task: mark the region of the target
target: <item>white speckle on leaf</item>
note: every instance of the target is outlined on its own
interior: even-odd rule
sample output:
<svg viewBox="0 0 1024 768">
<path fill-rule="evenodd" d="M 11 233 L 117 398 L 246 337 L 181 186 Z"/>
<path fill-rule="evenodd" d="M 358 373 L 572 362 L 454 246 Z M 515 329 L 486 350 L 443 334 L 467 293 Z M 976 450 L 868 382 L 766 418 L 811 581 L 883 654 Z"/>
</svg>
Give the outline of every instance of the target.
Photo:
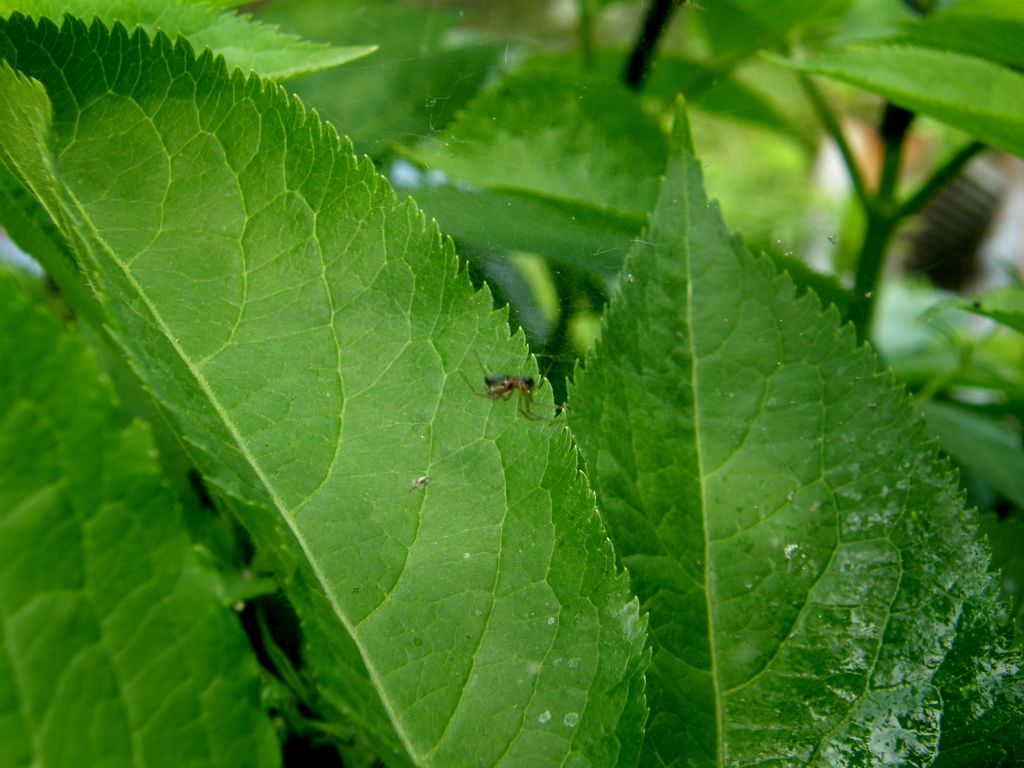
<svg viewBox="0 0 1024 768">
<path fill-rule="evenodd" d="M 545 710 L 545 711 L 541 713 L 538 717 L 538 723 L 545 724 L 551 720 L 551 714 L 549 710 Z"/>
<path fill-rule="evenodd" d="M 783 552 L 786 560 L 790 560 L 792 557 L 795 551 L 799 548 L 798 544 L 793 543 L 787 545 L 783 548 Z"/>
<path fill-rule="evenodd" d="M 552 616 L 547 619 L 547 624 L 552 627 L 555 623 L 555 618 Z"/>
<path fill-rule="evenodd" d="M 857 697 L 856 692 L 831 686 L 825 686 L 825 689 L 832 694 L 846 702 L 853 702 Z"/>
<path fill-rule="evenodd" d="M 902 765 L 915 762 L 927 752 L 926 745 L 922 743 L 917 733 L 913 730 L 904 727 L 893 713 L 885 722 L 877 724 L 871 731 L 869 741 L 869 748 L 878 761 L 878 765 Z"/>
<path fill-rule="evenodd" d="M 571 728 L 575 727 L 578 723 L 580 718 L 578 713 L 574 712 L 569 712 L 563 717 L 563 722 L 566 726 Z"/>
<path fill-rule="evenodd" d="M 528 676 L 533 677 L 537 676 L 540 672 L 542 667 L 541 663 L 536 661 L 528 661 L 526 664 L 526 671 Z"/>
</svg>

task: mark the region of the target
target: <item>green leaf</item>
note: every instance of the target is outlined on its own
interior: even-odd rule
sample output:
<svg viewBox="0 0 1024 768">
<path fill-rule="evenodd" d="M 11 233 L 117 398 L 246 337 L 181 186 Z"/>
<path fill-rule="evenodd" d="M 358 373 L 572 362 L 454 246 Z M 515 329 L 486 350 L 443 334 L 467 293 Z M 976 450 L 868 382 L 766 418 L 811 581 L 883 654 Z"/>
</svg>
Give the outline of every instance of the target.
<svg viewBox="0 0 1024 768">
<path fill-rule="evenodd" d="M 492 190 L 512 191 L 586 204 L 609 211 L 644 216 L 650 209 L 657 194 L 657 180 L 664 167 L 666 152 L 665 138 L 656 121 L 641 110 L 634 97 L 619 85 L 554 66 L 536 65 L 502 79 L 499 85 L 478 95 L 442 136 L 406 153 L 431 170 L 441 170 L 453 180 Z"/>
<path fill-rule="evenodd" d="M 888 0 L 853 0 L 839 25 L 828 38 L 827 45 L 834 49 L 853 43 L 874 42 L 895 35 L 908 20 L 909 10 L 903 3 L 893 3 Z"/>
<path fill-rule="evenodd" d="M 954 51 L 1020 69 L 1024 68 L 1024 14 L 1016 17 L 973 12 L 969 5 L 957 7 L 933 14 L 913 23 L 907 22 L 893 41 L 916 46 Z"/>
<path fill-rule="evenodd" d="M 993 334 L 989 331 L 980 332 L 958 302 L 947 299 L 948 295 L 922 283 L 892 279 L 883 286 L 878 299 L 877 320 L 873 331 L 874 343 L 881 356 L 902 381 L 933 392 L 947 386 L 990 390 L 996 399 L 1006 398 L 1010 401 L 1024 401 L 1024 371 L 1019 364 L 1024 348 L 1024 338 L 1013 334 Z"/>
<path fill-rule="evenodd" d="M 984 551 L 955 483 L 905 399 L 832 308 L 823 314 L 812 294 L 796 299 L 793 284 L 727 233 L 716 205 L 705 199 L 698 162 L 688 155 L 671 158 L 649 234 L 626 261 L 627 279 L 607 310 L 602 336 L 570 390 L 570 420 L 618 551 L 648 614 L 654 655 L 648 673 L 648 765 L 927 765 L 939 752 L 946 697 L 972 689 L 975 710 L 958 712 L 965 742 L 998 707 L 1018 662 L 1007 650 Z M 957 623 L 967 603 L 993 622 Z M 940 668 L 956 689 L 945 691 L 932 683 Z M 999 716 L 1022 717 L 1007 708 Z"/>
<path fill-rule="evenodd" d="M 789 136 L 798 129 L 792 115 L 784 114 L 766 94 L 764 88 L 749 84 L 733 72 L 709 68 L 706 63 L 665 52 L 655 58 L 643 87 L 645 97 L 655 97 L 670 105 L 678 93 L 685 93 L 690 109 L 702 109 L 725 118 L 777 131 Z M 609 87 L 617 87 L 621 80 L 623 64 L 631 54 L 627 49 L 597 51 L 590 66 L 582 67 L 578 52 L 537 55 L 531 57 L 529 66 L 545 65 L 574 73 L 573 79 L 604 80 Z"/>
<path fill-rule="evenodd" d="M 1019 434 L 1009 427 L 964 407 L 937 401 L 929 401 L 922 406 L 931 433 L 939 438 L 943 448 L 957 463 L 969 469 L 1019 506 L 1024 507 L 1024 448 Z"/>
<path fill-rule="evenodd" d="M 28 121 L 0 121 L 0 156 L 77 235 L 76 252 L 108 315 L 115 336 L 189 448 L 210 485 L 230 500 L 298 611 L 306 641 L 306 664 L 322 696 L 362 730 L 384 759 L 395 765 L 630 763 L 638 754 L 643 717 L 644 624 L 610 548 L 564 428 L 518 416 L 515 403 L 476 397 L 464 377 L 481 382 L 477 354 L 491 372 L 530 374 L 522 337 L 512 338 L 486 292 L 474 294 L 452 251 L 410 202 L 401 203 L 368 162 L 358 163 L 335 133 L 275 86 L 229 74 L 210 54 L 194 59 L 188 46 L 68 20 L 60 29 L 16 17 L 0 24 L 0 52 L 23 71 L 2 77 L 2 100 L 34 105 Z M 37 48 L 43 39 L 52 55 L 38 58 L 13 55 Z"/>
<path fill-rule="evenodd" d="M 459 241 L 507 251 L 525 251 L 543 256 L 555 265 L 590 270 L 610 281 L 618 275 L 626 254 L 643 231 L 643 217 L 609 213 L 584 204 L 515 191 L 467 189 L 446 185 L 417 187 L 413 191 L 416 202 L 430 215 L 443 222 L 445 232 Z"/>
<path fill-rule="evenodd" d="M 932 764 L 936 768 L 977 768 L 981 766 L 1012 768 L 1021 764 L 1021 750 L 1024 743 L 1024 685 L 1020 676 L 1019 655 L 1007 653 L 1011 628 L 1002 599 L 994 579 L 983 591 L 965 601 L 957 625 L 957 634 L 933 681 L 942 698 L 942 732 L 939 755 Z"/>
<path fill-rule="evenodd" d="M 927 115 L 964 131 L 993 146 L 1024 156 L 1024 100 L 1019 95 L 1024 92 L 1024 75 L 984 60 L 949 52 L 909 46 L 879 45 L 853 47 L 838 53 L 804 60 L 772 58 L 780 63 L 797 70 L 826 76 L 873 92 L 904 108 Z"/>
<path fill-rule="evenodd" d="M 765 28 L 772 30 L 775 35 L 780 36 L 813 25 L 836 20 L 841 17 L 851 4 L 851 0 L 827 0 L 810 4 L 803 0 L 728 0 L 728 4 Z"/>
<path fill-rule="evenodd" d="M 420 137 L 438 135 L 493 71 L 503 49 L 493 44 L 457 42 L 456 15 L 391 3 L 375 3 L 370 10 L 365 2 L 338 3 L 331 0 L 292 0 L 262 7 L 259 16 L 310 38 L 328 40 L 340 46 L 374 42 L 380 49 L 368 59 L 343 68 L 316 74 L 294 84 L 297 94 L 352 140 L 357 151 L 377 157 L 385 154 L 392 144 L 418 141 Z"/>
<path fill-rule="evenodd" d="M 762 48 L 771 48 L 797 31 L 820 25 L 838 22 L 851 4 L 851 0 L 825 0 L 821 2 L 809 3 L 804 0 L 721 0 L 711 4 L 694 6 L 694 20 L 700 23 L 711 46 L 714 59 L 732 64 Z"/>
<path fill-rule="evenodd" d="M 853 299 L 851 291 L 843 287 L 834 276 L 818 272 L 812 268 L 803 260 L 795 257 L 777 253 L 768 254 L 778 271 L 785 271 L 793 281 L 799 295 L 811 290 L 825 305 L 831 304 L 835 306 L 842 317 L 846 316 Z"/>
<path fill-rule="evenodd" d="M 981 528 L 987 535 L 993 551 L 993 566 L 1000 571 L 1002 592 L 1011 600 L 1011 611 L 1015 621 L 1017 645 L 1024 645 L 1024 523 L 1019 507 L 1002 520 L 992 513 L 981 515 Z"/>
<path fill-rule="evenodd" d="M 338 47 L 309 42 L 281 32 L 273 26 L 257 22 L 246 16 L 219 12 L 216 6 L 205 0 L 0 0 L 0 13 L 19 12 L 39 18 L 47 17 L 58 21 L 65 13 L 90 19 L 96 17 L 106 24 L 120 22 L 130 29 L 141 25 L 150 35 L 159 30 L 173 36 L 180 33 L 199 51 L 207 47 L 224 56 L 229 66 L 268 77 L 284 80 L 335 67 L 367 56 L 376 49 L 373 45 Z"/>
<path fill-rule="evenodd" d="M 1008 286 L 988 293 L 971 302 L 963 301 L 959 305 L 964 309 L 989 318 L 1020 333 L 1024 333 L 1024 288 L 1017 286 Z"/>
<path fill-rule="evenodd" d="M 173 494 L 160 480 L 149 431 L 140 423 L 125 425 L 95 361 L 79 338 L 60 329 L 56 320 L 22 300 L 9 277 L 0 281 L 0 503 L 0 765 L 277 766 L 280 752 L 260 699 L 260 682 L 254 655 L 232 612 L 215 599 L 213 578 L 198 566 Z"/>
<path fill-rule="evenodd" d="M 588 270 L 608 280 L 615 276 L 629 247 L 642 230 L 644 217 L 653 204 L 658 176 L 664 166 L 665 138 L 657 124 L 619 84 L 599 75 L 588 75 L 549 59 L 532 61 L 523 70 L 502 80 L 496 87 L 479 95 L 459 116 L 443 136 L 403 152 L 432 171 L 441 171 L 454 183 L 415 187 L 409 190 L 443 229 L 461 242 L 483 250 L 526 251 L 543 256 L 554 265 Z"/>
</svg>

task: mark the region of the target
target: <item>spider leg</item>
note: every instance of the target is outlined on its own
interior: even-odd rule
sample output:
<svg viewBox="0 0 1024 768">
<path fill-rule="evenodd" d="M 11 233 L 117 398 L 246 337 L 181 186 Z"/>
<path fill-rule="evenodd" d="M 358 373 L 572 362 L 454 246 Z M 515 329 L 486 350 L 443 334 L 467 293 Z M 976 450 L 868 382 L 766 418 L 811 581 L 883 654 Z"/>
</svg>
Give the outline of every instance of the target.
<svg viewBox="0 0 1024 768">
<path fill-rule="evenodd" d="M 471 383 L 469 379 L 464 372 L 460 370 L 459 372 L 465 382 L 467 386 L 473 394 L 479 397 L 487 399 L 493 399 L 490 395 L 485 392 L 481 392 L 476 389 Z"/>
</svg>

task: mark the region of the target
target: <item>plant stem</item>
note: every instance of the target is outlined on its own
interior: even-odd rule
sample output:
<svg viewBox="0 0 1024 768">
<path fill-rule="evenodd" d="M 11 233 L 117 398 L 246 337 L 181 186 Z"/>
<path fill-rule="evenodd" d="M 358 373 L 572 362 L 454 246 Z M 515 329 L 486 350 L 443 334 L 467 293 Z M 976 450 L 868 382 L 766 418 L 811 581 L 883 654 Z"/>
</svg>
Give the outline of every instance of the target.
<svg viewBox="0 0 1024 768">
<path fill-rule="evenodd" d="M 893 200 L 899 175 L 904 138 L 914 117 L 914 113 L 901 107 L 887 103 L 882 122 L 881 133 L 885 148 L 882 171 L 878 192 L 876 196 L 877 201 L 888 203 Z"/>
<path fill-rule="evenodd" d="M 579 24 L 579 46 L 583 67 L 588 70 L 592 70 L 594 66 L 594 26 L 595 10 L 594 6 L 595 0 L 579 0 L 579 9 L 580 13 Z"/>
<path fill-rule="evenodd" d="M 658 40 L 664 31 L 675 7 L 682 4 L 679 0 L 653 0 L 644 21 L 644 26 L 629 59 L 623 78 L 626 85 L 635 90 L 639 90 L 648 72 Z"/>
<path fill-rule="evenodd" d="M 856 271 L 853 302 L 849 310 L 848 319 L 853 322 L 859 339 L 863 341 L 868 337 L 873 318 L 877 284 L 881 274 L 888 245 L 899 222 L 917 212 L 940 190 L 957 176 L 969 160 L 985 147 L 981 142 L 972 142 L 960 150 L 932 175 L 917 191 L 901 204 L 897 203 L 896 196 L 904 139 L 914 116 L 912 112 L 891 104 L 886 106 L 880 131 L 884 144 L 884 156 L 878 189 L 873 194 L 868 189 L 852 151 L 834 114 L 820 91 L 808 76 L 800 76 L 800 82 L 825 130 L 835 141 L 846 166 L 857 197 L 865 211 L 867 223 Z"/>
<path fill-rule="evenodd" d="M 916 213 L 933 197 L 956 177 L 970 160 L 986 147 L 983 143 L 975 141 L 970 143 L 964 147 L 952 157 L 941 167 L 907 200 L 900 206 L 896 214 L 897 218 L 902 219 L 910 216 Z"/>
<path fill-rule="evenodd" d="M 874 313 L 877 283 L 881 273 L 888 244 L 898 221 L 898 210 L 895 199 L 905 135 L 914 117 L 914 113 L 888 103 L 882 120 L 881 135 L 884 142 L 884 157 L 878 189 L 866 207 L 867 221 L 865 236 L 857 264 L 853 301 L 851 305 L 849 319 L 853 322 L 859 340 L 864 341 L 868 338 Z"/>
</svg>

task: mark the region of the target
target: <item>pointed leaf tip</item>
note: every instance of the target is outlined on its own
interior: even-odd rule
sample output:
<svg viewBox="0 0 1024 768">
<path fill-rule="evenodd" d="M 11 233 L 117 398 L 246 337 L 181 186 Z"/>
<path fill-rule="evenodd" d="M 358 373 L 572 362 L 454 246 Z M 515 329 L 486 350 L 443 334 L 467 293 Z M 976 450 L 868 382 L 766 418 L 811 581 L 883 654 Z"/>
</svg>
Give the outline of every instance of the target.
<svg viewBox="0 0 1024 768">
<path fill-rule="evenodd" d="M 676 97 L 674 105 L 674 118 L 670 146 L 672 151 L 677 154 L 684 154 L 696 156 L 691 129 L 689 122 L 685 96 L 680 92 Z"/>
<path fill-rule="evenodd" d="M 1003 733 L 1021 715 L 1013 693 L 1020 658 L 1008 648 L 1005 624 L 995 620 L 993 582 L 972 514 L 964 509 L 958 485 L 890 376 L 882 373 L 872 353 L 811 297 L 795 298 L 793 284 L 731 236 L 704 192 L 699 165 L 691 156 L 673 155 L 649 231 L 626 261 L 625 277 L 608 310 L 601 337 L 571 388 L 569 418 L 617 548 L 649 617 L 653 656 L 646 680 L 651 711 L 643 760 L 664 765 L 781 764 L 866 765 L 896 759 L 910 765 L 935 761 L 944 740 L 982 742 L 991 728 Z M 987 691 L 977 710 L 968 713 L 961 702 L 964 685 Z M 977 611 L 993 611 L 982 621 L 961 622 Z"/>
</svg>

